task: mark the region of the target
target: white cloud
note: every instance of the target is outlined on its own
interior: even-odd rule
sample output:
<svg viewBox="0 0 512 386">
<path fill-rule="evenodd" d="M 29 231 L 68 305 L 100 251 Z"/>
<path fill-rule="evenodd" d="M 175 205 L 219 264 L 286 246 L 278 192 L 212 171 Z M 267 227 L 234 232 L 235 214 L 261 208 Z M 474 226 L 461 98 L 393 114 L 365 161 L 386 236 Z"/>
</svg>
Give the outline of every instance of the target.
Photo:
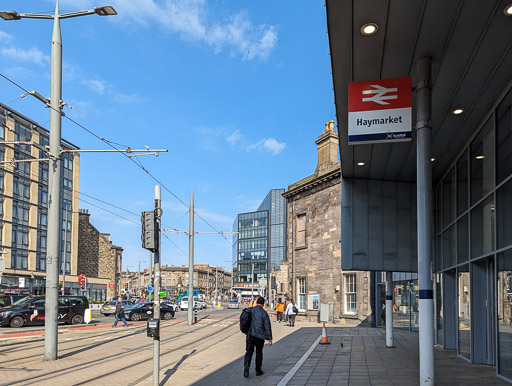
<svg viewBox="0 0 512 386">
<path fill-rule="evenodd" d="M 14 39 L 13 36 L 5 32 L 0 30 L 0 42 L 1 40 L 4 44 L 9 42 L 13 40 Z"/>
<path fill-rule="evenodd" d="M 43 52 L 36 48 L 32 48 L 26 49 L 14 47 L 3 47 L 0 52 L 2 56 L 8 57 L 15 60 L 22 61 L 31 62 L 41 66 L 45 65 L 45 61 L 50 61 L 43 53 Z"/>
<path fill-rule="evenodd" d="M 132 31 L 134 24 L 147 28 L 155 24 L 168 31 L 179 34 L 182 39 L 205 44 L 213 48 L 215 54 L 226 50 L 235 55 L 240 55 L 244 61 L 256 59 L 265 60 L 276 47 L 278 39 L 276 28 L 265 24 L 254 25 L 246 12 L 241 12 L 228 16 L 224 22 L 212 22 L 219 19 L 213 14 L 206 0 L 112 0 L 111 3 L 119 15 L 111 19 L 112 22 L 121 23 Z M 93 2 L 89 0 L 64 0 L 60 4 L 77 8 L 77 1 L 82 8 L 93 7 Z"/>
<path fill-rule="evenodd" d="M 106 88 L 106 82 L 101 80 L 95 79 L 85 79 L 85 78 L 81 80 L 82 85 L 83 84 L 96 93 L 100 95 L 104 95 Z"/>
<path fill-rule="evenodd" d="M 238 142 L 242 140 L 243 137 L 240 131 L 238 130 L 236 130 L 236 131 L 226 138 L 226 140 L 229 144 L 233 146 L 237 144 Z"/>
<path fill-rule="evenodd" d="M 140 102 L 143 101 L 143 97 L 142 99 L 138 94 L 126 94 L 118 92 L 115 92 L 113 96 L 113 100 L 121 104 L 135 104 Z"/>
<path fill-rule="evenodd" d="M 262 151 L 266 151 L 271 153 L 274 155 L 278 155 L 283 151 L 286 146 L 286 144 L 282 142 L 278 142 L 275 138 L 263 138 L 258 142 L 254 144 L 247 146 L 249 151 L 255 150 Z"/>
</svg>

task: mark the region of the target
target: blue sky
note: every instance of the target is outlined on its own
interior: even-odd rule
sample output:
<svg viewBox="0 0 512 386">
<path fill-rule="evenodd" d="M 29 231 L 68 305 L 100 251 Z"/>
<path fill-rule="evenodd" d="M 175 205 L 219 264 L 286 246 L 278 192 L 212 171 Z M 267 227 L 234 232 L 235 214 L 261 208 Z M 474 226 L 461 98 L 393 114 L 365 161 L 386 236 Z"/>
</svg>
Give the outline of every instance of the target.
<svg viewBox="0 0 512 386">
<path fill-rule="evenodd" d="M 182 230 L 188 230 L 187 208 L 174 195 L 187 204 L 194 188 L 196 212 L 218 231 L 230 231 L 236 214 L 256 209 L 271 188 L 283 188 L 313 173 L 317 157 L 315 141 L 324 129 L 324 123 L 335 117 L 324 4 L 322 0 L 236 0 L 109 0 L 105 3 L 87 0 L 60 0 L 61 11 L 87 9 L 102 5 L 113 5 L 119 14 L 111 17 L 87 16 L 62 21 L 63 51 L 63 100 L 74 108 L 66 114 L 99 136 L 121 146 L 161 148 L 170 150 L 158 157 L 146 156 L 138 158 L 144 167 L 162 183 L 163 225 Z M 155 181 L 121 154 L 81 154 L 80 191 L 103 202 L 82 195 L 80 205 L 91 213 L 91 221 L 101 232 L 110 233 L 113 243 L 124 248 L 123 266 L 135 271 L 137 265 L 147 266 L 149 253 L 140 246 L 140 212 L 153 207 Z M 19 21 L 0 21 L 0 72 L 25 88 L 50 96 L 50 43 L 53 21 L 23 19 Z M 24 92 L 0 78 L 0 101 L 49 129 L 49 110 L 33 98 L 18 98 Z M 231 268 L 231 242 L 218 235 L 205 234 L 195 236 L 195 261 Z M 187 235 L 168 233 L 162 244 L 162 264 L 188 264 L 188 239 Z M 109 149 L 105 143 L 64 119 L 61 136 L 83 149 Z M 1 9 L 27 13 L 51 10 L 55 6 L 52 0 L 2 0 Z M 208 224 L 196 217 L 196 231 L 213 231 Z"/>
</svg>

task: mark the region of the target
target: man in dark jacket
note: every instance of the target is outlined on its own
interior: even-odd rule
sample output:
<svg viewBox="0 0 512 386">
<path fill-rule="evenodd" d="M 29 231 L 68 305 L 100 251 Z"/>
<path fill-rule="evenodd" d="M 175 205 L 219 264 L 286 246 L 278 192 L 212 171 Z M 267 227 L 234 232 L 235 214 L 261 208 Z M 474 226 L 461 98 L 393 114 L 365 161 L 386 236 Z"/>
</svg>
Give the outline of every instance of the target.
<svg viewBox="0 0 512 386">
<path fill-rule="evenodd" d="M 244 359 L 244 377 L 249 378 L 249 370 L 255 347 L 256 349 L 256 376 L 264 375 L 261 368 L 263 360 L 263 354 L 262 352 L 265 340 L 268 340 L 270 346 L 272 343 L 272 335 L 270 319 L 267 313 L 263 308 L 264 302 L 265 302 L 264 298 L 260 296 L 257 300 L 257 306 L 251 308 L 251 326 L 249 332 L 246 337 L 246 353 Z"/>
<path fill-rule="evenodd" d="M 118 321 L 121 320 L 123 321 L 125 327 L 128 327 L 127 321 L 126 321 L 124 313 L 124 305 L 123 301 L 121 297 L 118 298 L 118 303 L 116 306 L 115 317 L 116 315 L 115 321 L 112 327 L 116 328 Z"/>
</svg>

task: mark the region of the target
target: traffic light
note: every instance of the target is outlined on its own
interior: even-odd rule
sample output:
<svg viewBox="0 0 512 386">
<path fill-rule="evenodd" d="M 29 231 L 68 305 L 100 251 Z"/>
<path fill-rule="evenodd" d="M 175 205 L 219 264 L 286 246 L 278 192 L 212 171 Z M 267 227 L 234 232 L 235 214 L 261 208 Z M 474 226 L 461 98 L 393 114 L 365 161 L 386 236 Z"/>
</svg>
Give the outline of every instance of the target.
<svg viewBox="0 0 512 386">
<path fill-rule="evenodd" d="M 83 290 L 85 289 L 86 281 L 85 279 L 81 279 L 80 283 L 81 287 L 82 291 Z"/>
<path fill-rule="evenodd" d="M 128 290 L 128 282 L 125 282 L 125 290 Z"/>
<path fill-rule="evenodd" d="M 157 232 L 155 220 L 155 215 L 154 211 L 144 211 L 141 218 L 142 224 L 142 236 L 141 234 L 142 242 L 142 247 L 146 249 L 154 251 L 157 246 Z"/>
</svg>

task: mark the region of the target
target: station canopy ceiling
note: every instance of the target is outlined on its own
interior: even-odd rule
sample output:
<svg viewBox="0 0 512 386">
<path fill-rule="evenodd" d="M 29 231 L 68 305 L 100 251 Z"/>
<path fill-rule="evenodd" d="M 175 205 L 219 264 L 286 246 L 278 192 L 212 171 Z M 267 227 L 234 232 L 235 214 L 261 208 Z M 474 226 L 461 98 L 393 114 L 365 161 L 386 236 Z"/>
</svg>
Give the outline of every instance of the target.
<svg viewBox="0 0 512 386">
<path fill-rule="evenodd" d="M 416 62 L 420 57 L 429 56 L 432 61 L 432 128 L 433 182 L 442 177 L 454 159 L 461 151 L 475 130 L 483 121 L 495 102 L 512 79 L 512 16 L 507 16 L 504 11 L 512 0 L 326 0 L 327 18 L 334 92 L 340 142 L 340 153 L 343 177 L 393 181 L 414 182 L 416 178 L 416 143 L 414 129 L 412 141 L 380 144 L 347 145 L 348 82 L 412 76 L 413 89 L 416 84 Z M 362 35 L 361 27 L 372 22 L 379 27 L 374 35 Z M 415 97 L 413 92 L 412 123 L 416 123 Z M 463 108 L 464 112 L 458 116 L 451 113 L 456 108 Z"/>
</svg>

